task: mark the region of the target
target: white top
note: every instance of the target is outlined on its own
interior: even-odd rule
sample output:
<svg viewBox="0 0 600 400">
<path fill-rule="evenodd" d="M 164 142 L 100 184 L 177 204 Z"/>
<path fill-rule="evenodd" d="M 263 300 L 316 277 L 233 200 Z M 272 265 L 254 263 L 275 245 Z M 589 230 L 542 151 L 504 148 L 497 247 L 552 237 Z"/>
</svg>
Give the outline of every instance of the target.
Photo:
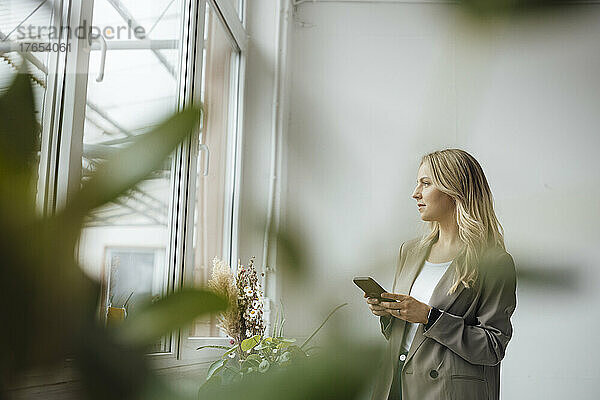
<svg viewBox="0 0 600 400">
<path fill-rule="evenodd" d="M 452 260 L 444 263 L 431 263 L 426 260 L 423 267 L 419 273 L 411 289 L 409 295 L 424 303 L 429 304 L 433 292 L 438 283 L 452 262 Z M 405 352 L 409 350 L 419 324 L 407 322 L 402 347 Z"/>
</svg>

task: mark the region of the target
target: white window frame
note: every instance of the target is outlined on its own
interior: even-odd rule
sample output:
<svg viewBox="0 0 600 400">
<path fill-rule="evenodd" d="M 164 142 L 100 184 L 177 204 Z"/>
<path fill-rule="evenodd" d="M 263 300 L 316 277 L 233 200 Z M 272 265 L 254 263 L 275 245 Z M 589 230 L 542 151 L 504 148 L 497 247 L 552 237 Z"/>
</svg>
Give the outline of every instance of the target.
<svg viewBox="0 0 600 400">
<path fill-rule="evenodd" d="M 79 187 L 81 180 L 81 162 L 88 74 L 76 73 L 89 70 L 89 52 L 80 50 L 86 45 L 85 39 L 61 38 L 60 42 L 71 44 L 71 51 L 67 53 L 50 53 L 48 64 L 48 83 L 44 103 L 44 116 L 37 202 L 41 213 L 51 215 L 64 206 L 67 200 Z M 185 0 L 185 10 L 181 35 L 183 46 L 179 85 L 179 108 L 200 101 L 202 78 L 202 63 L 204 40 L 204 15 L 206 4 L 210 5 L 222 23 L 237 53 L 236 70 L 231 76 L 236 90 L 232 92 L 229 129 L 233 147 L 228 149 L 227 172 L 231 182 L 228 188 L 227 211 L 224 223 L 232 229 L 226 229 L 227 234 L 225 259 L 236 260 L 238 252 L 239 194 L 241 172 L 243 100 L 244 96 L 246 56 L 248 38 L 239 15 L 245 15 L 243 7 L 239 14 L 227 0 Z M 174 280 L 168 283 L 170 290 L 177 290 L 188 284 L 193 265 L 194 198 L 196 185 L 196 165 L 198 157 L 198 131 L 190 139 L 178 147 L 173 158 L 173 176 L 170 229 L 170 241 L 167 251 L 166 266 Z M 217 344 L 223 345 L 228 343 L 228 339 L 216 337 L 190 338 L 183 334 L 189 331 L 184 328 L 172 334 L 171 353 L 148 354 L 158 369 L 199 363 L 215 359 L 219 353 L 209 350 L 200 352 L 195 349 L 203 345 Z M 60 14 L 53 17 L 54 26 L 64 25 L 64 21 L 68 21 L 73 29 L 86 21 L 92 21 L 94 0 L 63 0 L 60 4 Z"/>
<path fill-rule="evenodd" d="M 223 258 L 231 265 L 236 265 L 233 261 L 238 259 L 239 193 L 241 171 L 242 117 L 244 90 L 247 41 L 247 36 L 236 11 L 227 0 L 209 0 L 200 2 L 202 6 L 201 15 L 204 15 L 206 3 L 208 3 L 222 24 L 237 54 L 233 61 L 236 65 L 231 77 L 231 87 L 236 90 L 231 91 L 228 130 L 228 143 L 234 143 L 233 147 L 227 149 L 227 167 L 226 174 L 230 177 L 226 191 L 232 195 L 227 197 L 225 207 L 226 212 L 223 222 L 227 228 L 224 232 L 224 251 Z M 229 339 L 222 337 L 191 337 L 184 335 L 189 329 L 181 329 L 180 333 L 177 358 L 185 363 L 207 362 L 218 357 L 223 352 L 205 348 L 202 352 L 196 350 L 199 346 L 208 345 L 229 345 Z M 192 199 L 187 203 L 188 229 L 185 242 L 190 244 L 193 238 L 194 220 L 194 196 L 196 192 L 196 173 L 197 151 L 192 157 L 188 168 L 190 179 L 187 193 L 191 193 Z M 204 27 L 204 18 L 197 18 L 198 43 L 196 54 L 196 66 L 202 66 Z M 184 283 L 192 282 L 193 258 L 193 250 L 188 246 L 187 248 Z M 194 94 L 196 101 L 200 102 L 202 76 L 200 70 L 197 70 L 197 83 L 193 86 L 198 89 Z M 197 141 L 193 146 L 198 146 Z"/>
<path fill-rule="evenodd" d="M 67 198 L 80 186 L 83 125 L 85 113 L 85 101 L 87 89 L 87 75 L 75 73 L 87 69 L 90 53 L 80 50 L 84 44 L 84 39 L 64 37 L 57 40 L 69 46 L 71 51 L 60 53 L 54 52 L 49 54 L 47 86 L 44 102 L 42 140 L 37 197 L 38 208 L 44 215 L 51 215 L 65 205 Z M 63 0 L 54 8 L 53 25 L 58 28 L 68 21 L 72 31 L 84 20 L 91 20 L 94 0 Z"/>
</svg>

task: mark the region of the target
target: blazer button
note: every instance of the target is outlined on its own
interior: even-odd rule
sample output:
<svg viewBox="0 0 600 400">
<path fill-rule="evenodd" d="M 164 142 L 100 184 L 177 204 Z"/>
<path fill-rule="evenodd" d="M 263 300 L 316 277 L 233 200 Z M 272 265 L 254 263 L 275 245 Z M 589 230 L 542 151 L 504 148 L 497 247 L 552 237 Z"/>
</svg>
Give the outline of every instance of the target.
<svg viewBox="0 0 600 400">
<path fill-rule="evenodd" d="M 431 370 L 429 374 L 431 378 L 435 379 L 437 378 L 439 374 L 438 375 L 438 371 L 435 370 Z"/>
</svg>

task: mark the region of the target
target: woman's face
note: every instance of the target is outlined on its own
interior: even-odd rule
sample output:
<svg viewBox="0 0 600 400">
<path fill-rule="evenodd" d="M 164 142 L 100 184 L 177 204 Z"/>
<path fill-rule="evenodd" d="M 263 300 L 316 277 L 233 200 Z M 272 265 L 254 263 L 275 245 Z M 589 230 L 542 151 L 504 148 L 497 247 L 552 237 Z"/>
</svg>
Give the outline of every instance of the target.
<svg viewBox="0 0 600 400">
<path fill-rule="evenodd" d="M 429 168 L 426 164 L 422 164 L 418 170 L 417 179 L 417 185 L 412 195 L 417 202 L 419 212 L 422 220 L 427 221 L 442 221 L 453 217 L 455 206 L 454 200 L 448 195 L 434 187 Z"/>
</svg>

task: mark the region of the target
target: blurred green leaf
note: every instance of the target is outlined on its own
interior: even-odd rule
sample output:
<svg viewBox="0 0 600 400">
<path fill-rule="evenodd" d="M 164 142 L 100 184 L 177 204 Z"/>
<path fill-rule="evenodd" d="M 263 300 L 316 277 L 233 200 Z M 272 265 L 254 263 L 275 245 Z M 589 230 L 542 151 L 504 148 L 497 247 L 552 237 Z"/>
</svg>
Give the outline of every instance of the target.
<svg viewBox="0 0 600 400">
<path fill-rule="evenodd" d="M 216 345 L 205 345 L 197 348 L 197 350 L 203 349 L 206 348 L 213 348 L 229 350 L 231 349 L 231 347 Z"/>
<path fill-rule="evenodd" d="M 282 318 L 281 323 L 277 332 L 277 336 L 280 337 L 282 337 L 284 331 L 283 330 L 286 321 L 285 318 Z"/>
<path fill-rule="evenodd" d="M 380 349 L 360 344 L 346 344 L 342 342 L 335 346 L 330 346 L 328 351 L 319 356 L 300 359 L 284 368 L 270 368 L 265 373 L 249 375 L 241 382 L 226 384 L 225 378 L 222 385 L 204 385 L 199 392 L 199 400 L 217 399 L 222 400 L 237 400 L 241 398 L 245 400 L 302 400 L 311 399 L 342 400 L 360 399 L 368 387 L 374 374 L 380 354 Z"/>
<path fill-rule="evenodd" d="M 261 361 L 258 367 L 258 369 L 260 373 L 264 373 L 268 371 L 271 365 L 267 359 Z"/>
<path fill-rule="evenodd" d="M 199 121 L 202 109 L 198 108 L 189 108 L 173 116 L 153 130 L 143 135 L 102 164 L 69 203 L 64 213 L 68 217 L 78 220 L 82 218 L 92 210 L 115 199 L 146 177 L 154 170 L 160 166 L 164 160 L 182 140 L 189 136 Z"/>
<path fill-rule="evenodd" d="M 548 11 L 561 11 L 568 7 L 582 2 L 564 0 L 559 2 L 546 0 L 463 0 L 460 3 L 466 10 L 479 17 L 491 17 L 499 15 L 510 15 L 531 14 L 535 13 L 539 15 L 540 13 Z"/>
<path fill-rule="evenodd" d="M 277 233 L 275 240 L 277 244 L 278 254 L 278 268 L 283 266 L 297 277 L 307 271 L 307 264 L 303 251 L 306 247 L 304 238 L 300 234 L 298 230 L 293 232 L 283 229 Z M 283 327 L 283 321 L 281 327 Z"/>
<path fill-rule="evenodd" d="M 261 362 L 262 358 L 257 354 L 250 354 L 246 359 L 246 361 L 250 361 L 255 363 L 257 365 Z"/>
<path fill-rule="evenodd" d="M 552 290 L 557 294 L 561 293 L 568 294 L 578 293 L 582 288 L 585 278 L 583 278 L 584 274 L 577 265 L 567 267 L 560 265 L 547 266 L 535 265 L 525 262 L 519 262 L 519 266 L 516 270 L 517 274 L 517 280 L 519 287 L 527 288 L 529 290 L 536 288 Z"/>
<path fill-rule="evenodd" d="M 120 151 L 111 159 L 101 165 L 80 192 L 74 194 L 64 210 L 54 215 L 40 217 L 36 212 L 32 177 L 36 176 L 37 128 L 32 90 L 28 76 L 23 68 L 0 100 L 0 232 L 3 239 L 0 244 L 4 259 L 4 271 L 9 278 L 0 291 L 0 304 L 5 312 L 5 320 L 10 328 L 0 331 L 0 338 L 5 345 L 5 351 L 0 352 L 0 393 L 4 394 L 8 382 L 31 369 L 41 371 L 63 363 L 66 358 L 73 358 L 87 397 L 101 399 L 152 398 L 179 398 L 150 371 L 142 349 L 145 344 L 202 314 L 224 310 L 226 301 L 209 292 L 189 291 L 164 299 L 133 315 L 115 331 L 107 331 L 97 317 L 100 286 L 83 273 L 74 258 L 85 214 L 118 196 L 143 179 L 171 153 L 175 147 L 191 133 L 199 120 L 201 110 L 197 108 L 187 110 L 171 118 L 148 134 L 141 135 L 131 146 Z"/>
<path fill-rule="evenodd" d="M 339 305 L 332 310 L 325 319 L 320 325 L 304 342 L 300 347 L 302 350 L 312 339 L 322 328 L 331 317 L 336 312 L 341 308 L 347 305 L 349 303 L 344 303 L 340 305 Z"/>
<path fill-rule="evenodd" d="M 128 343 L 139 345 L 146 345 L 166 334 L 189 323 L 199 316 L 206 314 L 224 311 L 228 304 L 226 299 L 208 290 L 184 289 L 180 291 L 141 307 L 138 311 L 126 319 L 119 328 L 119 334 Z"/>
<path fill-rule="evenodd" d="M 240 382 L 242 378 L 242 374 L 241 373 L 238 369 L 228 365 L 225 365 L 223 371 L 221 375 L 221 379 L 224 385 L 229 385 L 235 382 Z"/>
<path fill-rule="evenodd" d="M 307 356 L 303 349 L 300 347 L 296 345 L 291 345 L 286 347 L 286 352 L 289 352 L 291 356 L 295 359 L 300 358 L 304 358 Z"/>
<path fill-rule="evenodd" d="M 6 173 L 17 173 L 21 178 L 23 173 L 31 174 L 31 165 L 26 161 L 30 161 L 35 151 L 35 144 L 37 140 L 33 92 L 30 84 L 26 67 L 23 65 L 9 88 L 0 99 L 0 166 L 2 173 L 1 184 L 6 184 Z M 26 193 L 17 193 L 22 196 Z"/>
<path fill-rule="evenodd" d="M 255 359 L 245 359 L 241 364 L 241 371 L 246 373 L 250 373 L 250 371 L 256 371 L 260 362 Z"/>
<path fill-rule="evenodd" d="M 206 379 L 207 380 L 209 380 L 213 375 L 215 373 L 222 369 L 225 364 L 227 360 L 223 359 L 219 359 L 210 365 Z"/>
<path fill-rule="evenodd" d="M 0 372 L 6 380 L 0 380 L 0 385 L 5 384 L 8 379 L 34 366 L 43 367 L 62 361 L 74 352 L 74 339 L 83 329 L 94 314 L 99 286 L 85 276 L 77 266 L 74 257 L 75 238 L 65 237 L 66 230 L 74 231 L 78 228 L 64 229 L 51 218 L 43 219 L 36 216 L 34 185 L 37 134 L 33 95 L 27 71 L 23 66 L 9 88 L 0 98 L 0 238 L 0 251 L 3 256 L 3 271 L 6 278 L 0 290 L 0 305 L 4 312 L 5 329 L 0 330 L 0 340 L 6 348 L 0 353 Z"/>
<path fill-rule="evenodd" d="M 230 354 L 236 350 L 237 348 L 237 346 L 233 345 L 235 346 L 233 346 L 228 350 L 224 353 L 223 352 L 223 357 L 224 357 Z"/>
<path fill-rule="evenodd" d="M 277 340 L 284 343 L 294 343 L 298 340 L 294 338 L 292 338 L 278 337 Z"/>
<path fill-rule="evenodd" d="M 75 361 L 80 372 L 80 379 L 85 388 L 89 398 L 98 400 L 113 399 L 135 399 L 143 390 L 148 381 L 154 378 L 141 348 L 137 348 L 121 343 L 99 326 L 90 325 L 85 331 L 85 337 L 79 337 L 79 345 L 77 349 L 77 357 Z"/>
</svg>

